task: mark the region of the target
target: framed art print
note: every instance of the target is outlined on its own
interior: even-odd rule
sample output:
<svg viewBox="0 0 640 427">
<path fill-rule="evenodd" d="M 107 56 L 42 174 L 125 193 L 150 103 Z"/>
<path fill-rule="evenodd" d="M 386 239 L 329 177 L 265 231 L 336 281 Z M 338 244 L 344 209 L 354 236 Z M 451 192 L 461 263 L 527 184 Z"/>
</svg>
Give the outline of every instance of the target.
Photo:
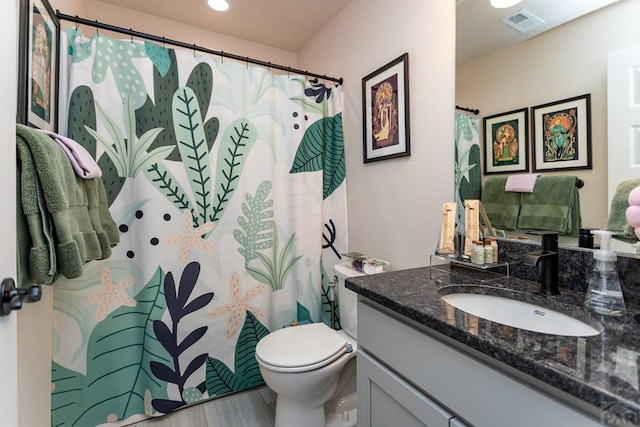
<svg viewBox="0 0 640 427">
<path fill-rule="evenodd" d="M 484 137 L 484 175 L 492 174 L 522 172 L 529 172 L 528 157 L 528 109 L 524 108 L 482 118 L 483 119 Z"/>
<path fill-rule="evenodd" d="M 362 83 L 364 136 L 363 159 L 364 163 L 380 160 L 410 155 L 409 120 L 409 99 L 408 52 L 363 78 Z"/>
<path fill-rule="evenodd" d="M 47 0 L 20 0 L 20 59 L 18 109 L 18 122 L 42 129 L 53 131 L 57 130 L 57 86 L 59 31 L 59 23 L 56 16 Z"/>
<path fill-rule="evenodd" d="M 591 129 L 590 94 L 579 96 L 532 107 L 533 133 L 533 171 L 571 170 L 576 169 L 592 169 L 590 127 Z"/>
</svg>

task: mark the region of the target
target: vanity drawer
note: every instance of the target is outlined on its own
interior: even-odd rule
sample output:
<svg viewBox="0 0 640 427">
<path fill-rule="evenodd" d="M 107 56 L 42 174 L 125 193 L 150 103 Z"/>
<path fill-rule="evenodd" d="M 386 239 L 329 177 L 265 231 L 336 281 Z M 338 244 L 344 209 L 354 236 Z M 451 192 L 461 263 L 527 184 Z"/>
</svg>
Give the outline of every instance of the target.
<svg viewBox="0 0 640 427">
<path fill-rule="evenodd" d="M 358 354 L 357 384 L 358 392 L 358 425 L 362 427 L 388 426 L 435 427 L 450 427 L 454 417 L 435 402 L 364 352 Z M 458 426 L 464 426 L 464 424 L 454 424 Z"/>
<path fill-rule="evenodd" d="M 398 316 L 384 312 L 367 301 L 358 300 L 358 351 L 364 351 L 371 355 L 407 381 L 424 392 L 453 414 L 477 426 L 488 426 L 493 427 L 517 425 L 523 427 L 578 425 L 583 427 L 600 425 L 597 420 L 552 396 L 450 345 L 439 339 L 400 320 Z"/>
</svg>

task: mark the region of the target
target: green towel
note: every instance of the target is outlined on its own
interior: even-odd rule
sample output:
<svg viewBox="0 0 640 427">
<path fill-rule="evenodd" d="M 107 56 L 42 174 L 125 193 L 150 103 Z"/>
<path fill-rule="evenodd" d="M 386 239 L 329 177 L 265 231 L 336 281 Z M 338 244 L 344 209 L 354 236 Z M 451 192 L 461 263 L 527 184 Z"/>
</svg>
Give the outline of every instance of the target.
<svg viewBox="0 0 640 427">
<path fill-rule="evenodd" d="M 18 135 L 17 140 L 17 157 L 18 163 L 16 171 L 17 175 L 16 180 L 17 239 L 18 277 L 18 287 L 24 287 L 35 283 L 42 284 L 49 284 L 54 281 L 56 270 L 55 243 L 50 233 L 50 221 L 43 208 L 45 204 L 33 158 L 27 144 Z"/>
<path fill-rule="evenodd" d="M 580 202 L 578 189 L 575 184 L 577 176 L 562 175 L 564 176 L 554 176 L 538 177 L 533 193 L 523 193 L 520 214 L 518 221 L 518 228 L 540 230 L 557 231 L 561 234 L 577 235 L 581 224 Z"/>
<path fill-rule="evenodd" d="M 622 240 L 637 241 L 633 228 L 628 225 L 626 218 L 626 210 L 629 206 L 628 199 L 629 194 L 632 190 L 640 185 L 640 178 L 635 179 L 631 179 L 620 182 L 617 186 L 612 199 L 610 207 L 609 214 L 606 225 L 606 230 L 616 233 L 615 237 Z"/>
<path fill-rule="evenodd" d="M 521 193 L 515 192 L 504 192 L 507 177 L 491 177 L 486 179 L 482 192 L 481 201 L 492 226 L 499 229 L 514 230 L 517 225 L 518 216 L 520 211 Z"/>
<path fill-rule="evenodd" d="M 106 207 L 106 199 L 102 182 L 99 178 L 85 180 L 77 176 L 62 148 L 47 136 L 23 125 L 16 125 L 16 140 L 18 155 L 18 171 L 17 192 L 20 203 L 18 226 L 18 235 L 19 283 L 24 286 L 32 283 L 43 284 L 52 284 L 60 273 L 68 278 L 81 277 L 84 263 L 92 260 L 107 258 L 111 253 L 111 247 L 120 242 L 117 228 Z"/>
</svg>

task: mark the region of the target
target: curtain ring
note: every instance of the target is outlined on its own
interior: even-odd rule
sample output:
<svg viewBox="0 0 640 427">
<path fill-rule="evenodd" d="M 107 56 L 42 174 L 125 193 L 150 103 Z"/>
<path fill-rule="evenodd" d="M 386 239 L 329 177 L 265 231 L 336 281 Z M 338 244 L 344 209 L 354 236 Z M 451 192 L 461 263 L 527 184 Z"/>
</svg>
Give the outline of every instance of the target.
<svg viewBox="0 0 640 427">
<path fill-rule="evenodd" d="M 221 60 L 222 65 L 224 61 L 224 52 L 225 51 L 221 50 L 220 58 Z"/>
<path fill-rule="evenodd" d="M 96 36 L 98 37 L 100 36 L 99 31 L 99 27 L 97 25 L 99 23 L 96 19 L 95 23 L 96 23 Z"/>
<path fill-rule="evenodd" d="M 249 64 L 249 58 L 247 55 L 246 60 L 246 67 L 248 70 Z"/>
<path fill-rule="evenodd" d="M 269 60 L 268 65 L 268 72 L 271 73 L 271 63 Z"/>
<path fill-rule="evenodd" d="M 195 43 L 193 45 L 193 53 L 195 59 L 196 56 L 196 47 L 197 47 Z"/>
<path fill-rule="evenodd" d="M 131 28 L 129 29 L 131 33 L 130 34 L 130 41 L 132 45 L 134 44 L 133 37 L 133 31 Z"/>
</svg>

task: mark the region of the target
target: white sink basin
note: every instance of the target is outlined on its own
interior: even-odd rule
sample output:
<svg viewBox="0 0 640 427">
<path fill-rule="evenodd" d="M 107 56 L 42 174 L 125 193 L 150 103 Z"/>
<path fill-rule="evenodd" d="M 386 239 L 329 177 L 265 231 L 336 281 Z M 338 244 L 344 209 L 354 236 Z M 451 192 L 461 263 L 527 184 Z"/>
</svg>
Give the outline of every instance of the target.
<svg viewBox="0 0 640 427">
<path fill-rule="evenodd" d="M 516 300 L 497 296 L 471 293 L 452 293 L 441 297 L 447 303 L 465 312 L 490 321 L 530 331 L 563 336 L 588 336 L 599 335 L 601 331 L 586 323 L 567 315 L 546 308 Z"/>
</svg>

